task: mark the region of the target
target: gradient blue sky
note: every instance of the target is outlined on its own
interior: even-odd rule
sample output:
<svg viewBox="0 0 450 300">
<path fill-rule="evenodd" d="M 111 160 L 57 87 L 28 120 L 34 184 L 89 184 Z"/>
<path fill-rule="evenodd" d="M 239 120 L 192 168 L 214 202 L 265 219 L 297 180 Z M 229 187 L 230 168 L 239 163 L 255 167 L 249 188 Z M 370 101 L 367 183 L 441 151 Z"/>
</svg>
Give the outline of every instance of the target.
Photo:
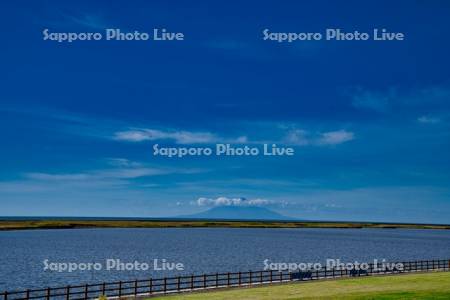
<svg viewBox="0 0 450 300">
<path fill-rule="evenodd" d="M 126 216 L 149 217 L 176 216 L 204 210 L 218 202 L 235 198 L 238 206 L 254 202 L 289 216 L 310 219 L 450 223 L 450 77 L 450 3 L 446 1 L 259 1 L 132 1 L 40 1 L 1 1 L 0 6 L 1 45 L 0 50 L 0 215 Z M 209 146 L 217 142 L 238 142 L 244 140 L 253 146 L 266 141 L 296 148 L 296 156 L 281 158 L 253 157 L 202 157 L 175 159 L 152 156 L 153 143 L 169 146 Z M 281 44 L 261 40 L 265 27 L 275 31 L 323 31 L 327 28 L 366 31 L 382 28 L 406 33 L 406 40 L 399 42 L 344 42 L 322 41 Z M 186 41 L 172 43 L 107 41 L 63 43 L 42 41 L 44 27 L 56 32 L 103 32 L 104 28 L 147 31 L 158 28 L 184 32 Z"/>
</svg>

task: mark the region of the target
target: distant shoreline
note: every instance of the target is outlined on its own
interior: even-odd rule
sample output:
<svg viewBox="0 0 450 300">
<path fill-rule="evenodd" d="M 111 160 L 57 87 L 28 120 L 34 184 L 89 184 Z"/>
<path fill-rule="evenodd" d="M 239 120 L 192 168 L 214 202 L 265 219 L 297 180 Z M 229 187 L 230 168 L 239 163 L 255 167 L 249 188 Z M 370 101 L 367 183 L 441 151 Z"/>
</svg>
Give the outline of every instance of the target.
<svg viewBox="0 0 450 300">
<path fill-rule="evenodd" d="M 0 231 L 13 230 L 54 229 L 104 228 L 345 228 L 373 228 L 396 229 L 450 229 L 450 225 L 440 224 L 424 224 L 390 223 L 364 222 L 299 221 L 249 220 L 192 220 L 170 219 L 148 219 L 102 218 L 71 218 L 67 217 L 55 218 L 24 217 L 23 219 L 12 217 L 0 217 Z"/>
</svg>

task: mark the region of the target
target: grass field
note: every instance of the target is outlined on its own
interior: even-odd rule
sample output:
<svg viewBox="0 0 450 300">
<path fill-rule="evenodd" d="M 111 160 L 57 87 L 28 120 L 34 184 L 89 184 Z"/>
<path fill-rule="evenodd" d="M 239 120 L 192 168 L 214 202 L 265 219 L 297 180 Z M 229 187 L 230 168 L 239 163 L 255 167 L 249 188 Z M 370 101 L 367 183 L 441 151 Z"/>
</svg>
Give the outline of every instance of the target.
<svg viewBox="0 0 450 300">
<path fill-rule="evenodd" d="M 433 272 L 433 273 L 400 275 L 390 276 L 374 276 L 350 279 L 305 282 L 246 288 L 236 288 L 224 290 L 205 292 L 199 292 L 174 296 L 157 297 L 149 299 L 179 300 L 177 299 L 196 300 L 224 300 L 229 299 L 238 300 L 307 299 L 394 299 L 450 299 L 450 272 Z"/>
<path fill-rule="evenodd" d="M 291 222 L 263 221 L 211 221 L 195 220 L 191 221 L 169 220 L 82 220 L 76 219 L 70 220 L 66 219 L 62 220 L 50 219 L 52 220 L 0 220 L 0 230 L 45 229 L 60 229 L 83 228 L 194 228 L 198 227 L 237 228 L 403 228 L 426 229 L 450 229 L 450 225 L 435 225 L 413 224 L 372 223 L 356 223 L 334 222 L 300 222 L 295 221 Z"/>
</svg>

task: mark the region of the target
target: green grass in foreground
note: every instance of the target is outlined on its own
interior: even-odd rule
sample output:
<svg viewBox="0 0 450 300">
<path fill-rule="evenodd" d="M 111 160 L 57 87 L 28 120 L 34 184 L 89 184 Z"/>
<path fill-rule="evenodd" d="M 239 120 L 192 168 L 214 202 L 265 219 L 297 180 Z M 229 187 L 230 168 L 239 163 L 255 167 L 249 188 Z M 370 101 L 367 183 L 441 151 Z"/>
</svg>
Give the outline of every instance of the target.
<svg viewBox="0 0 450 300">
<path fill-rule="evenodd" d="M 188 220 L 184 221 L 180 220 L 82 220 L 78 219 L 68 220 L 58 220 L 52 219 L 50 220 L 0 220 L 0 230 L 14 230 L 37 229 L 62 229 L 85 228 L 196 228 L 200 227 L 233 228 L 391 228 L 434 229 L 450 229 L 450 225 L 403 224 L 381 223 L 366 223 L 326 222 L 288 221 L 289 222 L 266 221 L 226 221 Z"/>
<path fill-rule="evenodd" d="M 374 276 L 350 279 L 319 281 L 273 285 L 268 285 L 261 287 L 223 289 L 218 291 L 200 292 L 185 294 L 174 296 L 158 297 L 149 299 L 161 299 L 174 300 L 178 299 L 195 300 L 209 300 L 242 299 L 246 300 L 293 299 L 384 299 L 450 299 L 450 272 L 434 272 L 436 273 L 415 274 L 388 276 Z"/>
</svg>

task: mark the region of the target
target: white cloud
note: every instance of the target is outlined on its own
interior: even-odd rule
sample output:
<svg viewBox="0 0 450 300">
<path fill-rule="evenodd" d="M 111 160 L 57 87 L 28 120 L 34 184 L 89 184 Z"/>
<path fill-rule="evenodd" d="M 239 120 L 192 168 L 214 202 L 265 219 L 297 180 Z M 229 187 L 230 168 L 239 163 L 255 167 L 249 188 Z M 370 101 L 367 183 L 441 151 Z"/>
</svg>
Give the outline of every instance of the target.
<svg viewBox="0 0 450 300">
<path fill-rule="evenodd" d="M 84 173 L 59 174 L 41 173 L 26 173 L 25 176 L 28 179 L 36 180 L 49 181 L 75 181 L 84 180 L 92 178 L 92 175 Z"/>
<path fill-rule="evenodd" d="M 302 146 L 310 144 L 310 142 L 308 138 L 308 134 L 306 130 L 298 129 L 291 129 L 286 135 L 284 139 L 285 144 L 297 145 Z"/>
<path fill-rule="evenodd" d="M 352 104 L 355 108 L 371 110 L 381 113 L 385 113 L 389 110 L 396 93 L 394 89 L 392 89 L 385 93 L 374 92 L 360 89 L 358 92 L 353 95 Z"/>
<path fill-rule="evenodd" d="M 247 137 L 243 136 L 233 139 L 227 140 L 226 138 L 218 137 L 217 135 L 207 132 L 176 131 L 167 131 L 152 129 L 139 128 L 124 131 L 120 131 L 115 133 L 113 138 L 120 141 L 139 142 L 145 141 L 164 140 L 172 140 L 178 144 L 202 144 L 219 142 L 242 143 L 247 142 Z"/>
<path fill-rule="evenodd" d="M 148 167 L 141 163 L 128 160 L 126 159 L 118 158 L 116 159 L 105 159 L 111 167 L 107 167 L 100 169 L 94 169 L 77 172 L 61 172 L 57 173 L 43 172 L 30 172 L 21 174 L 21 178 L 16 180 L 0 181 L 0 191 L 4 193 L 16 194 L 17 193 L 31 193 L 60 191 L 62 195 L 67 191 L 83 192 L 92 191 L 105 193 L 109 190 L 114 191 L 122 190 L 133 191 L 125 187 L 130 186 L 141 188 L 151 189 L 161 186 L 156 183 L 152 182 L 150 178 L 144 178 L 158 175 L 181 174 L 190 174 L 207 172 L 208 170 L 204 169 L 186 168 L 152 167 Z M 132 179 L 143 179 L 137 182 Z"/>
<path fill-rule="evenodd" d="M 354 139 L 353 133 L 345 131 L 316 132 L 298 127 L 298 124 L 284 123 L 280 124 L 268 122 L 256 123 L 241 123 L 248 132 L 253 135 L 253 138 L 249 138 L 245 135 L 230 137 L 226 137 L 222 135 L 207 131 L 193 131 L 177 129 L 158 129 L 134 127 L 116 120 L 101 119 L 73 114 L 63 111 L 51 111 L 43 109 L 33 108 L 33 110 L 23 110 L 16 108 L 4 107 L 0 106 L 0 110 L 17 113 L 32 114 L 43 118 L 47 118 L 61 122 L 51 128 L 69 133 L 90 137 L 112 139 L 117 141 L 132 142 L 137 142 L 164 140 L 170 140 L 177 144 L 210 144 L 219 143 L 242 144 L 255 144 L 272 143 L 297 146 L 318 146 L 328 144 L 337 144 L 340 142 L 330 142 L 335 136 L 334 132 L 348 132 L 347 137 L 342 142 Z M 118 167 L 140 167 L 134 162 L 130 162 L 125 159 L 111 158 L 108 161 L 110 165 Z M 125 130 L 115 130 L 111 132 L 111 128 L 128 128 Z M 262 136 L 261 133 L 268 136 Z"/>
<path fill-rule="evenodd" d="M 117 169 L 109 169 L 92 171 L 84 173 L 25 173 L 25 177 L 29 179 L 45 181 L 84 181 L 88 180 L 109 179 L 128 179 L 149 176 L 159 175 L 168 173 L 168 170 L 153 168 L 119 168 Z"/>
<path fill-rule="evenodd" d="M 282 140 L 282 143 L 289 145 L 304 146 L 313 146 L 334 145 L 341 144 L 352 140 L 355 138 L 354 133 L 349 131 L 343 130 L 339 130 L 320 133 L 321 132 L 311 133 L 302 129 L 297 129 L 293 128 L 295 129 L 290 129 Z"/>
<path fill-rule="evenodd" d="M 167 169 L 149 168 L 120 168 L 122 169 L 117 169 L 98 171 L 93 175 L 108 178 L 119 178 L 123 179 L 132 178 L 137 178 L 146 176 L 150 176 L 161 175 L 171 173 L 171 171 Z"/>
<path fill-rule="evenodd" d="M 426 104 L 428 107 L 433 106 L 437 107 L 448 102 L 450 95 L 450 86 L 446 85 L 434 85 L 436 86 L 420 87 L 407 89 L 403 89 L 393 86 L 385 90 L 375 91 L 367 90 L 363 88 L 356 88 L 351 95 L 352 99 L 352 104 L 355 108 L 369 110 L 381 113 L 387 113 L 401 109 L 401 110 L 419 108 Z"/>
<path fill-rule="evenodd" d="M 252 199 L 248 199 L 240 197 L 238 198 L 219 197 L 217 198 L 208 198 L 202 197 L 198 199 L 197 200 L 195 204 L 199 206 L 264 206 L 272 203 L 271 201 L 264 199 L 258 199 L 260 198 Z"/>
<path fill-rule="evenodd" d="M 417 121 L 421 123 L 435 124 L 440 122 L 441 121 L 440 119 L 436 117 L 426 116 L 422 116 L 418 118 Z"/>
<path fill-rule="evenodd" d="M 147 132 L 143 131 L 133 130 L 129 130 L 131 131 L 126 131 L 116 132 L 114 135 L 114 139 L 117 140 L 129 141 L 134 142 L 138 142 L 147 140 L 151 139 L 151 137 Z"/>
<path fill-rule="evenodd" d="M 137 162 L 131 161 L 127 159 L 123 158 L 107 158 L 106 161 L 111 165 L 117 167 L 137 167 L 142 166 L 142 164 Z"/>
<path fill-rule="evenodd" d="M 121 158 L 106 159 L 113 167 L 76 173 L 55 173 L 35 172 L 25 173 L 24 176 L 27 180 L 32 180 L 40 182 L 86 182 L 124 180 L 150 176 L 152 176 L 171 174 L 192 174 L 201 172 L 205 172 L 205 170 L 199 169 L 183 169 L 160 167 L 147 167 L 140 163 Z"/>
<path fill-rule="evenodd" d="M 318 140 L 318 144 L 323 145 L 334 145 L 341 144 L 354 139 L 354 134 L 355 133 L 344 130 L 337 130 L 339 131 L 334 131 L 322 133 L 320 138 Z"/>
</svg>

